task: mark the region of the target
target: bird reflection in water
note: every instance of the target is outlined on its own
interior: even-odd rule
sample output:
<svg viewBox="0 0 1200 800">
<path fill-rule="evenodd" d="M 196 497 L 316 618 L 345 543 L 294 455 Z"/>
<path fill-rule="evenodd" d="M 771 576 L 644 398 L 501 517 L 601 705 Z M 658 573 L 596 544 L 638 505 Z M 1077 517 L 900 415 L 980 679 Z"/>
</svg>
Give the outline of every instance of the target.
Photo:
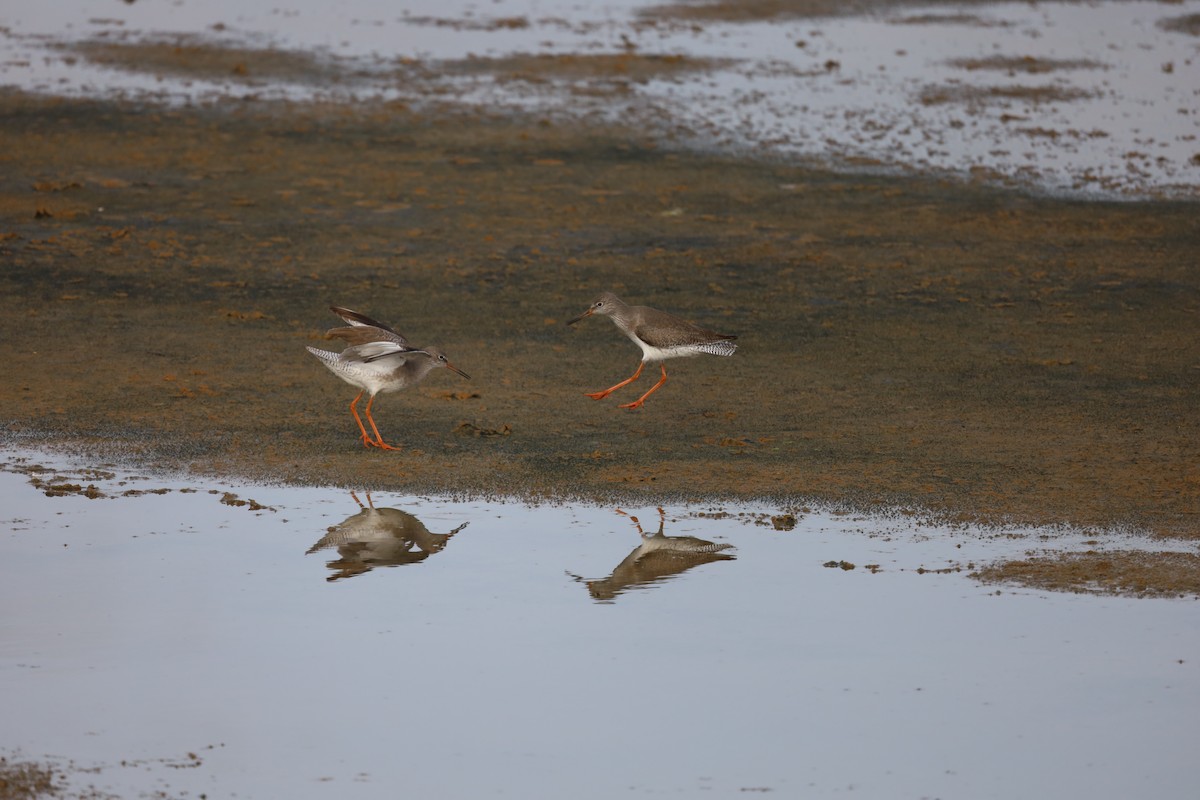
<svg viewBox="0 0 1200 800">
<path fill-rule="evenodd" d="M 335 546 L 340 558 L 327 562 L 327 566 L 334 572 L 325 579 L 330 582 L 366 573 L 376 567 L 394 566 L 417 563 L 442 550 L 453 536 L 466 527 L 468 523 L 464 523 L 448 533 L 442 534 L 431 533 L 421 521 L 412 514 L 393 508 L 375 508 L 370 493 L 366 493 L 368 505 L 364 506 L 355 493 L 350 493 L 361 510 L 338 525 L 329 528 L 327 533 L 306 552 L 309 554 Z"/>
<path fill-rule="evenodd" d="M 733 545 L 716 543 L 691 536 L 664 536 L 665 513 L 661 506 L 658 510 L 660 522 L 657 532 L 648 534 L 644 531 L 638 518 L 618 509 L 616 513 L 630 517 L 643 541 L 620 562 L 608 577 L 600 580 L 587 580 L 575 575 L 570 576 L 586 585 L 593 599 L 600 602 L 612 601 L 619 595 L 633 588 L 658 585 L 681 574 L 694 567 L 711 562 L 734 560 L 735 556 L 725 551 L 733 549 Z"/>
</svg>

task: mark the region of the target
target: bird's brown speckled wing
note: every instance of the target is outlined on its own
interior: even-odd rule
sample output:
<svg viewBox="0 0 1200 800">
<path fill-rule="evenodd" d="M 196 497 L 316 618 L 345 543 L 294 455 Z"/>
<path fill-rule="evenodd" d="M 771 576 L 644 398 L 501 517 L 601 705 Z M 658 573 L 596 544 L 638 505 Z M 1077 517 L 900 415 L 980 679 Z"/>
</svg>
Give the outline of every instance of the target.
<svg viewBox="0 0 1200 800">
<path fill-rule="evenodd" d="M 735 335 L 721 334 L 701 327 L 674 315 L 647 307 L 638 309 L 638 320 L 633 329 L 635 334 L 650 346 L 661 349 L 666 349 L 736 339 Z"/>
<path fill-rule="evenodd" d="M 386 324 L 354 311 L 341 307 L 334 306 L 330 309 L 349 324 L 349 326 L 330 329 L 326 335 L 331 338 L 341 339 L 350 345 L 360 345 L 373 342 L 391 342 L 401 346 L 405 349 L 413 349 L 405 337 Z"/>
</svg>

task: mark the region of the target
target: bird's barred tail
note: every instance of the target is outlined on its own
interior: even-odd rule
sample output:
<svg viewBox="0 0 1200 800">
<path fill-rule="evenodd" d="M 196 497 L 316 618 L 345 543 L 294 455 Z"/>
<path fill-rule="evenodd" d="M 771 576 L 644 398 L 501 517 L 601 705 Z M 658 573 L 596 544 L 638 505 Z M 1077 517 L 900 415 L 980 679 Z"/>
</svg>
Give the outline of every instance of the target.
<svg viewBox="0 0 1200 800">
<path fill-rule="evenodd" d="M 727 543 L 716 543 L 683 535 L 682 537 L 668 537 L 669 547 L 663 548 L 666 552 L 698 554 L 709 553 L 715 553 L 734 549 L 734 545 Z"/>
<path fill-rule="evenodd" d="M 306 349 L 328 366 L 336 362 L 339 354 L 337 353 L 308 346 L 306 346 Z"/>
<path fill-rule="evenodd" d="M 737 345 L 729 341 L 719 341 L 706 343 L 699 345 L 697 349 L 708 354 L 720 356 L 730 356 L 734 354 L 737 349 Z"/>
</svg>

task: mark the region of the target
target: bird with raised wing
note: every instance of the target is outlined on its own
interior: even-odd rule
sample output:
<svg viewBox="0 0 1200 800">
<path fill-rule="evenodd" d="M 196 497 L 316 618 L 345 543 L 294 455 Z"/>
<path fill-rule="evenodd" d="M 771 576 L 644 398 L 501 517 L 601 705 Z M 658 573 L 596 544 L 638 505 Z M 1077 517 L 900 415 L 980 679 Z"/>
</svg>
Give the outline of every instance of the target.
<svg viewBox="0 0 1200 800">
<path fill-rule="evenodd" d="M 376 394 L 396 391 L 417 384 L 436 368 L 446 368 L 468 379 L 468 375 L 450 363 L 443 351 L 436 347 L 416 348 L 390 326 L 348 309 L 332 305 L 331 310 L 346 322 L 347 326 L 330 329 L 325 336 L 345 341 L 349 345 L 339 353 L 311 347 L 305 348 L 344 382 L 361 389 L 350 405 L 350 410 L 360 430 L 363 445 L 388 450 L 400 449 L 384 442 L 371 413 Z M 364 412 L 375 438 L 368 433 L 357 411 L 357 404 L 365 392 L 370 396 Z"/>
<path fill-rule="evenodd" d="M 598 296 L 584 313 L 567 322 L 572 325 L 589 316 L 597 314 L 609 317 L 622 332 L 641 348 L 643 356 L 636 372 L 629 378 L 603 391 L 587 394 L 591 398 L 599 400 L 634 381 L 639 377 L 647 363 L 660 362 L 661 378 L 652 388 L 635 401 L 619 406 L 630 409 L 641 407 L 649 395 L 658 390 L 666 380 L 665 359 L 696 356 L 702 354 L 732 356 L 738 347 L 732 341 L 736 336 L 707 330 L 687 320 L 647 306 L 630 306 L 610 291 Z"/>
</svg>

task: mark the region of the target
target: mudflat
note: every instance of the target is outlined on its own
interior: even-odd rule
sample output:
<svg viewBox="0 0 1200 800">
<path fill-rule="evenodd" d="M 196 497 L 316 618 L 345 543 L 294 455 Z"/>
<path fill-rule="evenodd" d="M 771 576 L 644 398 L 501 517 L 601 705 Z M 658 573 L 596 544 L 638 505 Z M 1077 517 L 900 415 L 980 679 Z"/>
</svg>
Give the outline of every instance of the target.
<svg viewBox="0 0 1200 800">
<path fill-rule="evenodd" d="M 53 447 L 194 472 L 407 492 L 614 501 L 769 499 L 787 508 L 816 503 L 983 523 L 1136 528 L 1166 537 L 1200 538 L 1200 218 L 1195 203 L 1074 201 L 939 177 L 856 174 L 669 146 L 638 129 L 433 105 L 234 102 L 166 109 L 124 101 L 66 100 L 0 93 L 0 361 L 0 405 L 7 444 Z M 439 345 L 471 380 L 441 369 L 416 388 L 378 398 L 373 414 L 396 453 L 364 448 L 347 406 L 356 394 L 304 350 L 340 322 L 328 306 L 345 306 L 390 323 L 417 345 Z M 605 289 L 739 337 L 737 355 L 669 361 L 667 383 L 636 411 L 618 409 L 649 388 L 657 369 L 602 402 L 585 397 L 634 373 L 641 353 L 604 318 L 565 325 Z M 1172 589 L 1200 584 L 1194 558 L 1182 571 L 1172 558 Z"/>
</svg>

